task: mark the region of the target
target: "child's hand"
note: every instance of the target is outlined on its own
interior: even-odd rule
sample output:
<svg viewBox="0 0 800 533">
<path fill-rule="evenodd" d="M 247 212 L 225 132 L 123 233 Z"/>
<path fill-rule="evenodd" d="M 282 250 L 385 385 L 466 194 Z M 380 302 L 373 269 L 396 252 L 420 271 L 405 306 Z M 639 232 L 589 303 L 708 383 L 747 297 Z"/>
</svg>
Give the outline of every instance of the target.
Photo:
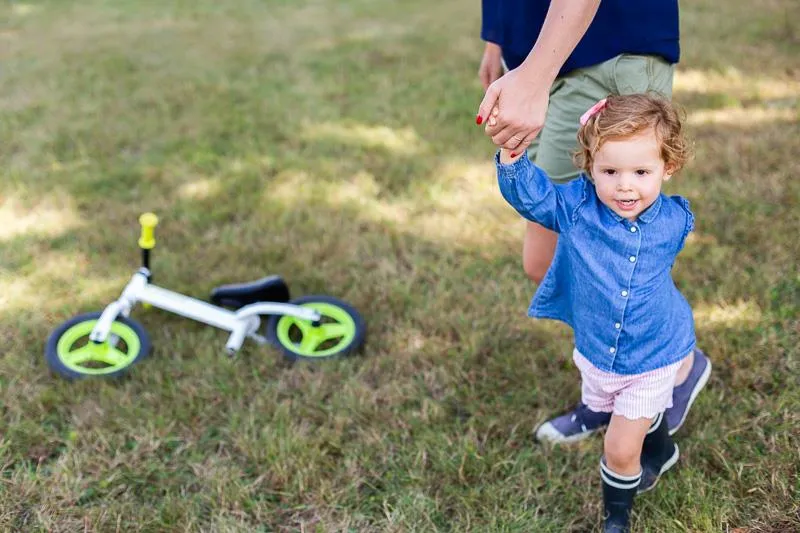
<svg viewBox="0 0 800 533">
<path fill-rule="evenodd" d="M 501 147 L 500 154 L 500 162 L 505 164 L 512 163 L 518 159 L 524 152 L 524 150 L 519 150 L 519 153 L 513 152 Z M 487 121 L 486 129 L 487 128 L 497 125 L 497 118 L 496 118 L 499 113 L 499 109 L 496 105 L 492 110 Z"/>
<path fill-rule="evenodd" d="M 524 150 L 519 153 L 512 152 L 504 148 L 500 148 L 500 162 L 504 164 L 509 164 L 514 162 L 520 158 L 525 152 Z"/>
<path fill-rule="evenodd" d="M 488 131 L 489 128 L 495 126 L 497 123 L 497 117 L 499 113 L 499 107 L 495 106 L 492 110 L 487 120 L 485 128 Z"/>
</svg>

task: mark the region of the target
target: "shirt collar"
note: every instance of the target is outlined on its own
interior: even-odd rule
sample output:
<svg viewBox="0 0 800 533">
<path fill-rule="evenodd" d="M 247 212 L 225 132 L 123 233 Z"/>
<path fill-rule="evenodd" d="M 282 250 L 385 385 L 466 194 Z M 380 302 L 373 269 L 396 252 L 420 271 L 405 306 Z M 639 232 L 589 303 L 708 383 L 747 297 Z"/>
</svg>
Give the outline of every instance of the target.
<svg viewBox="0 0 800 533">
<path fill-rule="evenodd" d="M 638 220 L 644 223 L 651 223 L 655 219 L 659 212 L 662 204 L 662 196 L 663 195 L 659 194 L 656 199 L 654 203 L 650 206 L 638 216 Z"/>
</svg>

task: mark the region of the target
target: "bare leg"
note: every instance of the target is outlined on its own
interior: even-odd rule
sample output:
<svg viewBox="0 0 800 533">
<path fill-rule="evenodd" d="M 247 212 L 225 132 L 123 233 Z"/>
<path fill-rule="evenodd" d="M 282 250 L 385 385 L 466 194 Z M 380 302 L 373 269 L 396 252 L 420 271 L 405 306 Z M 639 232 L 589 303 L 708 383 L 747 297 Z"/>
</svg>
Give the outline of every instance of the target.
<svg viewBox="0 0 800 533">
<path fill-rule="evenodd" d="M 542 281 L 552 261 L 554 255 L 558 237 L 558 234 L 538 224 L 531 222 L 527 222 L 525 236 L 523 246 L 523 264 L 524 270 L 528 277 L 538 284 Z"/>
<path fill-rule="evenodd" d="M 641 469 L 640 459 L 643 442 L 652 422 L 651 419 L 643 418 L 631 420 L 619 415 L 612 415 L 608 430 L 605 435 L 604 450 L 606 465 L 616 472 L 622 475 L 634 475 L 639 473 Z"/>
<path fill-rule="evenodd" d="M 688 377 L 693 365 L 694 361 L 694 351 L 692 351 L 690 355 L 684 359 L 678 371 L 675 386 L 680 385 L 685 382 Z"/>
</svg>

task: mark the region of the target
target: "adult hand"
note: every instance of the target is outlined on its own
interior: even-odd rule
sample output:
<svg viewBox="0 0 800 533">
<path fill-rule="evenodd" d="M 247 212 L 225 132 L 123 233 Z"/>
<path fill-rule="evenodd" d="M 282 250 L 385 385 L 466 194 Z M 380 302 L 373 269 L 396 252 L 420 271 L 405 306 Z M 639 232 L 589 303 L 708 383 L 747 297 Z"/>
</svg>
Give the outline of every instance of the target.
<svg viewBox="0 0 800 533">
<path fill-rule="evenodd" d="M 495 43 L 487 42 L 484 51 L 478 72 L 484 91 L 488 89 L 489 85 L 501 77 L 503 73 L 502 56 L 501 47 Z"/>
<path fill-rule="evenodd" d="M 530 145 L 544 125 L 549 99 L 549 92 L 552 80 L 545 76 L 531 79 L 523 70 L 519 68 L 511 71 L 492 83 L 487 90 L 478 110 L 479 124 L 489 117 L 493 109 L 497 108 L 495 120 L 486 122 L 485 132 L 495 144 L 516 153 L 523 151 Z"/>
</svg>

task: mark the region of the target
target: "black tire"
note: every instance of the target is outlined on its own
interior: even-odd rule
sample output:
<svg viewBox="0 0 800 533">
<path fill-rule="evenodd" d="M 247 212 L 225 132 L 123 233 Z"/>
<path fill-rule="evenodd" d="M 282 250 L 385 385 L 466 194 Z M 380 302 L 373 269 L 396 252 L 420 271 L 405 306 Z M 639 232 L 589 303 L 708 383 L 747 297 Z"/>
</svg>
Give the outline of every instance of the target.
<svg viewBox="0 0 800 533">
<path fill-rule="evenodd" d="M 75 326 L 81 330 L 88 328 L 90 324 L 82 325 L 99 319 L 101 312 L 92 312 L 75 316 L 61 324 L 49 335 L 45 348 L 45 359 L 50 369 L 61 377 L 72 380 L 90 377 L 117 378 L 125 374 L 132 366 L 148 356 L 151 350 L 151 343 L 148 335 L 140 324 L 126 317 L 118 316 L 113 323 L 118 328 L 120 324 L 129 328 L 138 340 L 139 346 L 137 353 L 116 370 L 112 367 L 104 369 L 81 371 L 69 366 L 59 355 L 59 343 L 64 335 Z M 84 335 L 82 335 L 76 339 L 83 342 Z M 87 345 L 92 342 L 88 340 L 88 333 L 86 333 Z M 71 345 L 78 344 L 74 340 Z"/>
<path fill-rule="evenodd" d="M 317 360 L 342 357 L 355 353 L 362 347 L 366 336 L 366 325 L 358 311 L 349 304 L 339 299 L 323 295 L 311 295 L 298 298 L 288 302 L 295 305 L 321 304 L 323 317 L 321 327 L 325 328 L 327 324 L 342 324 L 346 326 L 347 333 L 340 337 L 332 337 L 319 345 L 313 354 L 300 349 L 299 345 L 291 340 L 292 335 L 302 335 L 300 328 L 295 324 L 302 322 L 308 327 L 313 327 L 309 322 L 285 315 L 271 315 L 266 325 L 266 336 L 269 341 L 281 349 L 284 358 L 291 362 L 298 360 L 319 361 Z M 324 309 L 332 310 L 335 316 L 326 313 Z M 287 340 L 287 325 L 289 336 Z M 329 343 L 333 345 L 324 348 Z"/>
</svg>

